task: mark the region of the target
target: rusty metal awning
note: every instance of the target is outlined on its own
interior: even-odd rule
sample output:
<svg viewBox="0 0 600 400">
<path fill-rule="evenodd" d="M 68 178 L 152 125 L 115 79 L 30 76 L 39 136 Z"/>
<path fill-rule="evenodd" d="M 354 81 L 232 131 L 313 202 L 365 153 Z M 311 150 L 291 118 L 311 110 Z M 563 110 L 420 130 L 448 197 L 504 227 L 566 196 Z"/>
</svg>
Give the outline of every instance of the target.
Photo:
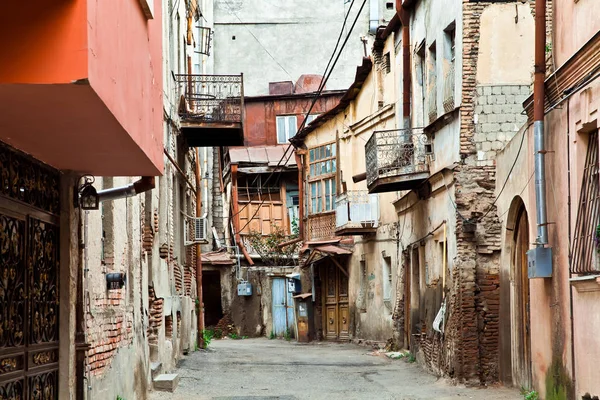
<svg viewBox="0 0 600 400">
<path fill-rule="evenodd" d="M 288 150 L 284 158 L 284 155 L 289 145 L 283 145 L 269 146 L 229 148 L 229 153 L 231 164 L 239 164 L 269 166 L 277 166 L 283 156 L 282 165 L 285 161 L 285 166 L 296 166 L 296 161 L 293 153 L 293 149 Z"/>
<path fill-rule="evenodd" d="M 228 253 L 223 251 L 215 251 L 213 252 L 209 252 L 201 254 L 202 263 L 212 265 L 226 265 L 230 266 L 234 264 L 234 262 Z"/>
<path fill-rule="evenodd" d="M 313 246 L 308 247 L 305 251 L 310 251 L 310 254 L 306 260 L 302 265 L 301 268 L 305 268 L 312 263 L 319 261 L 327 257 L 335 258 L 337 256 L 345 256 L 350 255 L 354 252 L 348 248 L 333 244 L 325 244 L 321 245 Z"/>
</svg>

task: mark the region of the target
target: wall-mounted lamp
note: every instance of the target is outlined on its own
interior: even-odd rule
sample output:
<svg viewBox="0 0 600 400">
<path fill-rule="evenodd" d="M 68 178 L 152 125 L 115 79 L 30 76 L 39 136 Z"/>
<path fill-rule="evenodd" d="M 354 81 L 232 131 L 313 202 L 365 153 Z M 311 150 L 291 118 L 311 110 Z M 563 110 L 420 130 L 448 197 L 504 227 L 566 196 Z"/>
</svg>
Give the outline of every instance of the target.
<svg viewBox="0 0 600 400">
<path fill-rule="evenodd" d="M 93 176 L 84 176 L 84 183 L 76 188 L 75 195 L 75 207 L 80 207 L 84 210 L 98 210 L 100 201 L 99 195 L 93 185 L 95 180 Z"/>
</svg>

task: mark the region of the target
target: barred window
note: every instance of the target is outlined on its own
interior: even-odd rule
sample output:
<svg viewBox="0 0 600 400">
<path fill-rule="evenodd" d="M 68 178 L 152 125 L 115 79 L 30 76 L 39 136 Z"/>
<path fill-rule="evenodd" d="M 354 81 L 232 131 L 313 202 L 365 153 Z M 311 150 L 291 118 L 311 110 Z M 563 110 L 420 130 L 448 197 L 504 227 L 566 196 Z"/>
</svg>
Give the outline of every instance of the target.
<svg viewBox="0 0 600 400">
<path fill-rule="evenodd" d="M 584 170 L 581 184 L 581 188 L 575 228 L 575 232 L 572 244 L 572 257 L 571 272 L 577 274 L 585 274 L 600 273 L 599 263 L 600 233 L 600 194 L 599 171 L 598 140 L 598 130 L 589 135 L 589 140 Z"/>
</svg>

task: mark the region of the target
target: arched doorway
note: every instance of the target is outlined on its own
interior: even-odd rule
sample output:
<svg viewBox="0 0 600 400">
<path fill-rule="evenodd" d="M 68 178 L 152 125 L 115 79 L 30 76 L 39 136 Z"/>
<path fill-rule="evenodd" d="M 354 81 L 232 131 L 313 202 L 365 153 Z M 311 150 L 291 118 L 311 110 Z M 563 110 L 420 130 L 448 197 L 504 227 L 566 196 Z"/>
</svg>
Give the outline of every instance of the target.
<svg viewBox="0 0 600 400">
<path fill-rule="evenodd" d="M 529 283 L 527 267 L 527 255 L 530 245 L 528 214 L 521 197 L 516 197 L 512 202 L 507 222 L 505 240 L 506 264 L 511 265 L 504 270 L 505 279 L 501 279 L 501 307 L 505 310 L 503 314 L 510 310 L 510 319 L 503 321 L 501 353 L 510 349 L 510 358 L 500 358 L 502 380 L 517 387 L 531 388 L 531 369 L 530 302 Z"/>
</svg>

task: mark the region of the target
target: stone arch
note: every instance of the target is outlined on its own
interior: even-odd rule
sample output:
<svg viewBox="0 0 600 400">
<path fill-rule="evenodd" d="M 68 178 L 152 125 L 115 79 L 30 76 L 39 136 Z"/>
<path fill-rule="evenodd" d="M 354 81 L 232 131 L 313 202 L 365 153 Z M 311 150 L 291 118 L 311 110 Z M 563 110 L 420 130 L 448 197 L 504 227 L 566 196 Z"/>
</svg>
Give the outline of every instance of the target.
<svg viewBox="0 0 600 400">
<path fill-rule="evenodd" d="M 519 196 L 515 196 L 512 201 L 508 213 L 504 233 L 503 259 L 501 263 L 500 278 L 500 379 L 506 384 L 527 387 L 531 386 L 531 351 L 529 305 L 529 281 L 527 275 L 527 259 L 526 252 L 530 247 L 529 228 L 529 215 L 523 199 Z"/>
</svg>

